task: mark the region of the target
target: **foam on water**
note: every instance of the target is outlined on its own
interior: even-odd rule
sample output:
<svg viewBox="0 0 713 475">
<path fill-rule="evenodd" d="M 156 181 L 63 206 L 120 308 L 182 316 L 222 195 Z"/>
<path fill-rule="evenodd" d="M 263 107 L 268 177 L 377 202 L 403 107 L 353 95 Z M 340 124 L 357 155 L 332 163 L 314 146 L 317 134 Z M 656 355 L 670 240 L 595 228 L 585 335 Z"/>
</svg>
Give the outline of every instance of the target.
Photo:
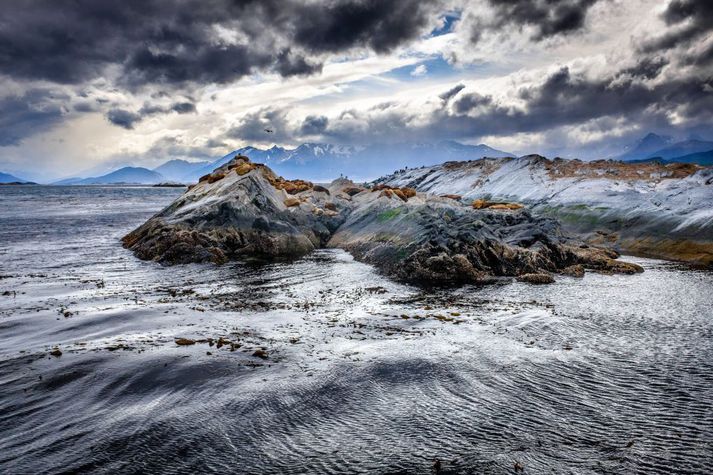
<svg viewBox="0 0 713 475">
<path fill-rule="evenodd" d="M 527 473 L 707 473 L 713 469 L 713 275 L 655 260 L 635 259 L 647 272 L 633 276 L 588 275 L 583 279 L 561 277 L 556 284 L 542 287 L 518 283 L 477 288 L 423 290 L 394 283 L 339 250 L 320 251 L 296 262 L 267 264 L 232 263 L 221 267 L 194 265 L 167 268 L 137 260 L 120 246 L 119 238 L 181 193 L 175 189 L 103 187 L 7 187 L 0 190 L 0 294 L 0 352 L 0 473 L 112 472 L 131 473 L 245 472 L 250 473 L 430 473 L 435 459 L 442 461 L 443 473 L 503 473 L 522 463 Z M 173 342 L 177 337 L 214 341 L 181 347 Z M 48 354 L 56 345 L 64 352 L 59 359 Z M 234 344 L 216 347 L 220 336 Z M 256 349 L 267 352 L 267 359 L 255 355 Z"/>
</svg>

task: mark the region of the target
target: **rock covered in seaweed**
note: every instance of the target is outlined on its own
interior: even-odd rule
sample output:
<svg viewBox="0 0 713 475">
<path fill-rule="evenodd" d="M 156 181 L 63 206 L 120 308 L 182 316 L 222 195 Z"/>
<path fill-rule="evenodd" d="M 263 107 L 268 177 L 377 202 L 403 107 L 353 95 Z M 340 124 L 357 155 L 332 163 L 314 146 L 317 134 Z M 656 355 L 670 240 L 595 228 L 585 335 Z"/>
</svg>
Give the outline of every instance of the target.
<svg viewBox="0 0 713 475">
<path fill-rule="evenodd" d="M 640 267 L 615 260 L 618 255 L 608 250 L 584 246 L 563 236 L 556 220 L 534 216 L 521 206 L 471 206 L 451 198 L 417 193 L 411 188 L 381 186 L 369 189 L 345 179 L 336 180 L 325 187 L 301 180 L 283 180 L 264 165 L 252 163 L 245 157 L 240 156 L 206 176 L 172 204 L 122 239 L 125 245 L 140 258 L 170 264 L 211 261 L 217 263 L 245 257 L 279 258 L 301 256 L 321 247 L 337 247 L 350 252 L 357 260 L 375 265 L 383 272 L 403 281 L 437 284 L 485 283 L 495 276 L 514 276 L 567 272 L 577 265 L 600 271 L 631 273 L 640 271 Z"/>
</svg>

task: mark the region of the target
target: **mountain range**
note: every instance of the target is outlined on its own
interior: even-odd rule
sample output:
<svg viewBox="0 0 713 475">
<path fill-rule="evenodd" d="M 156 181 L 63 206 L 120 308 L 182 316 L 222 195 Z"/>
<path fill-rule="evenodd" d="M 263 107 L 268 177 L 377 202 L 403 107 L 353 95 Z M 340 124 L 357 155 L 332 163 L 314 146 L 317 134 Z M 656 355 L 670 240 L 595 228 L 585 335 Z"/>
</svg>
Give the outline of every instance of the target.
<svg viewBox="0 0 713 475">
<path fill-rule="evenodd" d="M 28 184 L 33 183 L 29 181 L 18 177 L 11 174 L 5 173 L 0 172 L 0 184 L 17 183 Z"/>
<path fill-rule="evenodd" d="M 266 164 L 279 174 L 289 179 L 302 178 L 317 182 L 326 182 L 340 176 L 346 176 L 357 181 L 368 181 L 392 172 L 396 170 L 435 165 L 450 161 L 467 161 L 485 157 L 496 158 L 514 157 L 516 155 L 484 145 L 468 145 L 453 141 L 443 141 L 434 143 L 375 144 L 361 147 L 316 143 L 305 143 L 295 148 L 273 147 L 265 149 L 249 146 L 235 150 L 213 161 L 191 161 L 172 159 L 153 169 L 127 166 L 103 175 L 92 177 L 75 177 L 57 181 L 56 185 L 123 184 L 192 183 L 233 159 L 237 155 L 245 155 L 255 162 Z M 697 139 L 675 141 L 670 137 L 650 133 L 629 147 L 613 159 L 632 162 L 647 161 L 694 163 L 706 166 L 713 165 L 713 142 Z M 0 173 L 0 183 L 28 181 L 11 175 Z"/>
<path fill-rule="evenodd" d="M 97 177 L 81 178 L 72 178 L 66 179 L 53 183 L 53 185 L 82 185 L 105 184 L 155 184 L 165 181 L 162 175 L 154 171 L 141 167 L 124 167 L 105 175 Z"/>
<path fill-rule="evenodd" d="M 266 164 L 279 174 L 289 179 L 301 177 L 314 181 L 329 181 L 340 176 L 346 176 L 359 181 L 371 180 L 399 168 L 427 166 L 454 160 L 466 160 L 486 157 L 514 157 L 514 155 L 485 145 L 467 145 L 452 141 L 443 141 L 436 143 L 426 143 L 377 144 L 364 147 L 343 146 L 317 143 L 305 143 L 293 149 L 274 146 L 268 149 L 261 149 L 250 146 L 236 150 L 200 169 L 192 176 L 193 181 L 203 175 L 228 162 L 237 155 L 243 155 L 255 162 Z"/>
<path fill-rule="evenodd" d="M 267 164 L 278 173 L 287 178 L 305 177 L 313 181 L 329 181 L 341 175 L 347 175 L 358 180 L 370 180 L 400 168 L 433 165 L 447 161 L 476 159 L 484 157 L 514 157 L 514 155 L 485 145 L 467 145 L 451 141 L 436 143 L 376 145 L 365 147 L 351 147 L 328 144 L 306 143 L 292 149 L 274 146 L 265 150 L 250 146 L 235 150 L 214 161 L 190 162 L 178 159 L 171 160 L 151 170 L 140 167 L 124 167 L 105 175 L 87 178 L 69 178 L 53 183 L 57 185 L 118 184 L 152 184 L 165 182 L 192 183 L 231 160 L 237 155 L 248 156 L 252 161 Z"/>
<path fill-rule="evenodd" d="M 696 139 L 690 139 L 678 142 L 674 142 L 672 138 L 667 136 L 662 136 L 651 133 L 644 137 L 622 154 L 613 158 L 618 160 L 627 161 L 643 161 L 656 159 L 669 162 L 695 163 L 706 165 L 711 163 L 711 154 L 713 154 L 713 142 Z M 709 162 L 708 163 L 698 162 L 699 159 Z M 696 154 L 704 154 L 699 156 Z"/>
</svg>

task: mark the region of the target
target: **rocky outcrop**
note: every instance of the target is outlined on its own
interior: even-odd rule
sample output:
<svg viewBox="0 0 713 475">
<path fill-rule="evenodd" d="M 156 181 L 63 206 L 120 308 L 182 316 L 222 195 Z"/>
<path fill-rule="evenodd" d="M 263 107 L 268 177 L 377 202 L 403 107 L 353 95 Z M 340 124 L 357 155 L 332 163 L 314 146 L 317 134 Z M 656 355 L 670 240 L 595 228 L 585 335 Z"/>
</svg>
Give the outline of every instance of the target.
<svg viewBox="0 0 713 475">
<path fill-rule="evenodd" d="M 204 177 L 181 197 L 140 227 L 123 238 L 123 243 L 140 258 L 171 264 L 211 261 L 217 263 L 238 258 L 279 258 L 299 256 L 326 245 L 332 234 L 343 221 L 349 197 L 338 190 L 316 191 L 311 183 L 299 180 L 290 181 L 279 178 L 267 167 L 249 162 L 248 158 L 239 157 Z"/>
<path fill-rule="evenodd" d="M 713 265 L 713 169 L 690 164 L 647 162 L 631 163 L 603 160 L 588 162 L 559 159 L 549 160 L 536 154 L 523 157 L 473 160 L 400 171 L 378 181 L 386 187 L 414 187 L 417 191 L 461 198 L 461 202 L 473 202 L 475 207 L 490 203 L 512 203 L 525 205 L 533 214 L 554 217 L 560 221 L 565 232 L 578 237 L 593 245 L 609 247 L 618 251 L 637 255 L 685 261 L 706 265 Z"/>
<path fill-rule="evenodd" d="M 496 203 L 480 207 L 446 197 L 420 193 L 409 187 L 379 186 L 368 189 L 344 179 L 337 180 L 325 187 L 300 180 L 289 181 L 277 176 L 267 167 L 252 163 L 245 157 L 238 157 L 203 178 L 171 205 L 123 238 L 124 245 L 141 258 L 169 264 L 210 261 L 220 263 L 230 259 L 296 257 L 321 247 L 337 247 L 350 252 L 357 260 L 372 264 L 387 274 L 403 281 L 434 284 L 486 283 L 499 276 L 518 276 L 530 274 L 555 274 L 580 266 L 605 272 L 639 272 L 638 266 L 618 261 L 616 252 L 586 246 L 563 235 L 556 220 L 532 215 L 525 207 L 508 203 Z"/>
</svg>

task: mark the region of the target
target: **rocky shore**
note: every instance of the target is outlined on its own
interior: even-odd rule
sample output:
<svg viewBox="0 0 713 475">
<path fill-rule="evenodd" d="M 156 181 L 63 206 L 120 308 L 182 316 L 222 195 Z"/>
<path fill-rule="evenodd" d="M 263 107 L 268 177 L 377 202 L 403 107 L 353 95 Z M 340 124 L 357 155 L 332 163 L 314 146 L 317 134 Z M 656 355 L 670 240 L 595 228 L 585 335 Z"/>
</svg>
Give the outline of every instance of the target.
<svg viewBox="0 0 713 475">
<path fill-rule="evenodd" d="M 441 196 L 416 192 L 413 188 L 384 185 L 367 188 L 341 178 L 324 187 L 300 180 L 284 180 L 263 165 L 250 162 L 246 157 L 239 156 L 203 178 L 175 202 L 123 238 L 124 245 L 142 259 L 171 264 L 206 262 L 223 263 L 232 259 L 258 258 L 275 259 L 300 257 L 318 248 L 331 247 L 344 249 L 360 261 L 372 264 L 386 274 L 402 281 L 438 285 L 490 282 L 499 277 L 520 277 L 524 281 L 535 283 L 552 282 L 555 274 L 582 275 L 585 268 L 601 272 L 634 273 L 643 271 L 639 266 L 619 261 L 615 251 L 585 244 L 563 234 L 557 220 L 534 215 L 519 203 L 470 201 L 454 196 Z"/>
</svg>

